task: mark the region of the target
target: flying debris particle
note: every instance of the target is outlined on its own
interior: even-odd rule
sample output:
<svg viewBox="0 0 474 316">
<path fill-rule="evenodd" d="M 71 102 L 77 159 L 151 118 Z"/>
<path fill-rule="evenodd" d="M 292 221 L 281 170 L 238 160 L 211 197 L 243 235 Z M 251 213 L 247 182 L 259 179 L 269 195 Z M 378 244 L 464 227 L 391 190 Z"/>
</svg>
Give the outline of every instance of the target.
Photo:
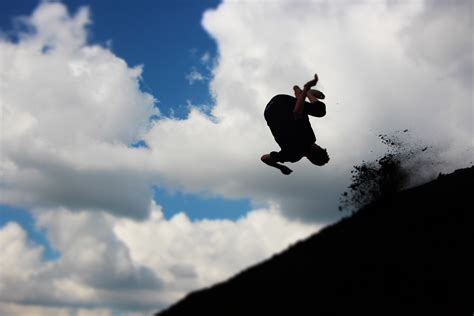
<svg viewBox="0 0 474 316">
<path fill-rule="evenodd" d="M 341 194 L 339 210 L 359 209 L 381 198 L 389 196 L 407 187 L 412 178 L 416 176 L 416 170 L 424 167 L 431 162 L 429 157 L 419 156 L 421 152 L 425 152 L 429 146 L 425 146 L 422 150 L 420 145 L 408 143 L 395 135 L 378 134 L 378 136 L 383 144 L 389 147 L 387 152 L 382 156 L 373 161 L 364 161 L 359 165 L 355 165 L 351 171 L 351 183 L 348 187 L 349 190 Z M 408 132 L 407 128 L 402 132 Z"/>
</svg>

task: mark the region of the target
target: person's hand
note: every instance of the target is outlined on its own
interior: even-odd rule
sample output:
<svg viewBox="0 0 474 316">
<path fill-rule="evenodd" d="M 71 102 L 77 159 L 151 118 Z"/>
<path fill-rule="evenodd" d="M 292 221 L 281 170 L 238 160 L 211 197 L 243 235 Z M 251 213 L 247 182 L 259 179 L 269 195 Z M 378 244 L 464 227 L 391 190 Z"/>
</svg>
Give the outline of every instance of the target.
<svg viewBox="0 0 474 316">
<path fill-rule="evenodd" d="M 304 86 L 306 89 L 309 89 L 317 84 L 318 80 L 318 78 L 317 74 L 315 74 L 313 79 L 307 82 Z"/>
</svg>

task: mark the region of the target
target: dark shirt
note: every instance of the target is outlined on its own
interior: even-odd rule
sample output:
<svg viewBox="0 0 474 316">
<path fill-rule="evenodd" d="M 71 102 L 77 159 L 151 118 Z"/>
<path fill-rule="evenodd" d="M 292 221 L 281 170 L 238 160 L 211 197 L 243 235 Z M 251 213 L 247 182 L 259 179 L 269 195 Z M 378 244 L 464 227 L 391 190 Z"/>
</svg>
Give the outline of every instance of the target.
<svg viewBox="0 0 474 316">
<path fill-rule="evenodd" d="M 325 104 L 322 102 L 311 103 L 305 102 L 304 111 L 301 115 L 294 113 L 294 109 L 297 99 L 288 95 L 277 95 L 271 99 L 266 108 L 264 115 L 268 125 L 276 141 L 281 148 L 281 152 L 273 152 L 270 154 L 273 160 L 279 162 L 295 162 L 301 159 L 307 152 L 312 144 L 315 143 L 316 139 L 307 114 L 314 116 L 321 117 L 325 115 Z"/>
</svg>

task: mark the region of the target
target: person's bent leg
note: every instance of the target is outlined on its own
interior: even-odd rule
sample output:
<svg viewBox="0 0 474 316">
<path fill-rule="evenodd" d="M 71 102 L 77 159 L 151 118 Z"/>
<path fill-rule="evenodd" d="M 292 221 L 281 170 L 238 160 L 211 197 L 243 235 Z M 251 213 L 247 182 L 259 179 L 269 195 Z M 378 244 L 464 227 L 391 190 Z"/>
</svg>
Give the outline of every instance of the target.
<svg viewBox="0 0 474 316">
<path fill-rule="evenodd" d="M 318 100 L 314 101 L 316 102 L 307 103 L 305 106 L 305 114 L 315 117 L 321 117 L 325 116 L 326 112 L 326 107 L 325 103 Z"/>
<path fill-rule="evenodd" d="M 287 175 L 291 174 L 292 170 L 286 166 L 278 163 L 279 162 L 276 162 L 272 159 L 270 154 L 266 154 L 261 157 L 262 162 L 272 167 L 279 169 L 283 174 Z"/>
</svg>

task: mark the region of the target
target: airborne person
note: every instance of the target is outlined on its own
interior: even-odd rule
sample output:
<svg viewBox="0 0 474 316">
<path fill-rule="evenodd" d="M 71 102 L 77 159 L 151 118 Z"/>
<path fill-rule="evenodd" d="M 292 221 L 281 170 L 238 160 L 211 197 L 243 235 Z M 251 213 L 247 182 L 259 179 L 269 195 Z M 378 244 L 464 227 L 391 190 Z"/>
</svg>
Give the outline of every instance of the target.
<svg viewBox="0 0 474 316">
<path fill-rule="evenodd" d="M 262 156 L 261 160 L 268 165 L 279 169 L 283 174 L 288 175 L 293 171 L 281 163 L 288 162 L 297 162 L 304 156 L 314 164 L 320 166 L 325 164 L 330 160 L 326 150 L 317 145 L 315 136 L 310 123 L 308 115 L 316 117 L 323 117 L 326 113 L 326 105 L 318 99 L 325 99 L 324 94 L 318 90 L 312 90 L 318 81 L 318 77 L 316 73 L 314 78 L 305 84 L 302 91 L 297 85 L 293 87 L 295 97 L 287 95 L 277 95 L 272 98 L 265 109 L 264 116 L 276 141 L 282 150 L 278 152 L 273 151 Z M 310 102 L 305 101 L 307 96 Z"/>
</svg>

